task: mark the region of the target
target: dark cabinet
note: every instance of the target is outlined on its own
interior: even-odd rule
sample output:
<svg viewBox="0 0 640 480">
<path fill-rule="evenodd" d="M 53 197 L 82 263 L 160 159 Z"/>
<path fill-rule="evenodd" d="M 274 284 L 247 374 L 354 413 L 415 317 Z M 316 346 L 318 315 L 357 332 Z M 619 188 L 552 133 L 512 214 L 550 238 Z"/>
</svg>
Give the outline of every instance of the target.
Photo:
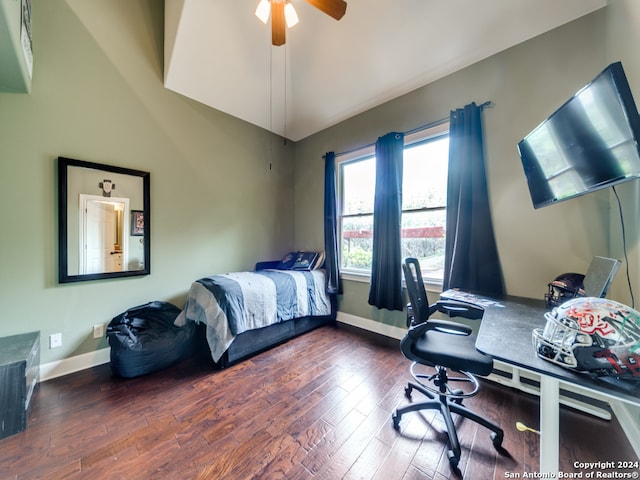
<svg viewBox="0 0 640 480">
<path fill-rule="evenodd" d="M 25 430 L 31 401 L 39 381 L 40 337 L 39 331 L 0 338 L 0 439 Z"/>
</svg>

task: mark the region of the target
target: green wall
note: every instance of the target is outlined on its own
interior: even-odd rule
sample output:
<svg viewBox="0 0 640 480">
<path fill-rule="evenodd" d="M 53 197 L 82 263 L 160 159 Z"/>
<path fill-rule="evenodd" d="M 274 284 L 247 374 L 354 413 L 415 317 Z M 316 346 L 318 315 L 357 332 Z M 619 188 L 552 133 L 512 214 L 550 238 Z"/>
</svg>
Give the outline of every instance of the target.
<svg viewBox="0 0 640 480">
<path fill-rule="evenodd" d="M 585 271 L 593 255 L 622 256 L 616 201 L 605 191 L 536 211 L 532 208 L 515 143 L 607 64 L 622 59 L 636 97 L 640 97 L 640 61 L 632 51 L 639 42 L 640 9 L 634 0 L 611 0 L 606 8 L 479 62 L 449 76 L 296 143 L 286 145 L 270 133 L 164 89 L 162 85 L 163 59 L 163 2 L 153 0 L 33 0 L 34 72 L 31 94 L 0 93 L 0 223 L 3 227 L 0 254 L 0 336 L 40 329 L 43 336 L 42 361 L 46 363 L 105 348 L 107 341 L 91 339 L 92 325 L 107 322 L 125 309 L 151 300 L 168 300 L 181 307 L 192 280 L 205 275 L 249 268 L 258 260 L 278 258 L 292 248 L 321 249 L 323 245 L 323 153 L 332 150 L 337 152 L 372 143 L 379 136 L 393 130 L 407 130 L 447 116 L 450 110 L 471 102 L 494 101 L 495 107 L 484 112 L 488 175 L 494 223 L 508 294 L 542 298 L 548 281 L 564 271 Z M 60 156 L 151 171 L 151 276 L 63 285 L 57 283 L 57 219 L 55 159 Z M 388 325 L 404 326 L 404 314 L 375 310 L 367 304 L 368 284 L 346 280 L 340 311 Z M 638 181 L 620 188 L 625 215 L 632 282 L 638 288 L 638 197 Z M 613 287 L 611 297 L 630 303 L 623 270 Z M 62 331 L 63 347 L 51 351 L 45 343 L 49 334 Z"/>
<path fill-rule="evenodd" d="M 640 66 L 627 45 L 638 45 L 637 30 L 631 36 L 637 41 L 627 42 L 624 35 L 640 22 L 637 6 L 628 1 L 613 1 L 603 9 L 483 60 L 464 69 L 303 140 L 296 145 L 295 243 L 302 248 L 318 248 L 322 237 L 322 155 L 328 151 L 342 152 L 374 142 L 376 138 L 390 131 L 406 131 L 447 116 L 449 111 L 471 102 L 493 101 L 496 106 L 483 112 L 488 180 L 492 212 L 499 253 L 508 294 L 542 299 L 549 282 L 562 272 L 586 272 L 593 255 L 622 257 L 620 231 L 615 200 L 608 190 L 537 210 L 533 209 L 516 147 L 517 142 L 612 61 L 623 59 L 635 97 L 640 98 Z M 345 280 L 344 293 L 338 305 L 341 313 L 400 327 L 404 325 L 404 314 L 377 310 L 367 304 L 369 284 Z M 630 250 L 635 252 L 638 242 L 638 182 L 632 182 L 619 189 L 628 220 L 634 226 L 627 234 Z M 621 270 L 612 289 L 612 296 L 625 303 L 631 303 L 624 273 Z M 636 253 L 630 260 L 635 288 L 640 287 L 637 271 L 638 257 Z"/>
<path fill-rule="evenodd" d="M 191 282 L 204 275 L 251 268 L 257 260 L 279 258 L 293 247 L 293 144 L 284 146 L 282 140 L 256 127 L 178 95 L 162 87 L 164 2 L 153 0 L 33 0 L 34 71 L 31 94 L 0 93 L 0 223 L 2 230 L 0 257 L 0 336 L 40 329 L 43 337 L 42 358 L 43 364 L 107 347 L 106 340 L 92 339 L 92 325 L 107 322 L 125 309 L 153 300 L 166 300 L 182 307 Z M 57 220 L 55 159 L 61 156 L 149 171 L 151 180 L 151 276 L 61 285 L 57 283 Z M 47 344 L 49 333 L 62 332 L 63 347 L 50 350 Z"/>
</svg>

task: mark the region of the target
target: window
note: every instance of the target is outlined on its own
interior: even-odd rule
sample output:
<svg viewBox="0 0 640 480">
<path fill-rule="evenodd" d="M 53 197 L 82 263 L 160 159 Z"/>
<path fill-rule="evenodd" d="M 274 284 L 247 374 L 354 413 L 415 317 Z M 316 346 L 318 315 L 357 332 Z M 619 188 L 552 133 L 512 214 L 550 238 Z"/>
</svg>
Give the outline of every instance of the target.
<svg viewBox="0 0 640 480">
<path fill-rule="evenodd" d="M 401 236 L 402 257 L 412 256 L 419 259 L 424 280 L 441 284 L 443 278 L 445 238 L 447 177 L 449 140 L 448 123 L 406 136 L 403 158 L 403 195 Z M 373 238 L 373 211 L 375 187 L 375 156 L 374 147 L 367 147 L 344 156 L 338 162 L 339 217 L 341 269 L 343 273 L 369 275 L 371 270 Z"/>
</svg>

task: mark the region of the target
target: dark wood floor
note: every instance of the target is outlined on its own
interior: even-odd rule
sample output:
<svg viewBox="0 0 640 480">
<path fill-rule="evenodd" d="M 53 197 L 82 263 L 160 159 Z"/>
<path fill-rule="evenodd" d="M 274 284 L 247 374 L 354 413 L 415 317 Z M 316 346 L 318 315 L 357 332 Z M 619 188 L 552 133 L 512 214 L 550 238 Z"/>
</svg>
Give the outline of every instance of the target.
<svg viewBox="0 0 640 480">
<path fill-rule="evenodd" d="M 508 478 L 508 473 L 522 474 L 536 471 L 538 463 L 538 435 L 516 431 L 516 420 L 537 428 L 538 399 L 485 381 L 480 394 L 464 403 L 499 423 L 505 431 L 506 456 L 496 452 L 486 430 L 465 419 L 457 421 L 462 447 L 460 472 L 452 471 L 447 460 L 444 424 L 434 413 L 411 413 L 402 418 L 400 433 L 392 428 L 391 413 L 397 405 L 408 402 L 403 396 L 408 364 L 395 345 L 386 345 L 344 329 L 325 326 L 221 372 L 190 360 L 156 374 L 129 380 L 112 377 L 108 364 L 42 383 L 36 395 L 27 431 L 0 441 L 0 479 L 252 479 L 435 479 L 462 478 L 475 479 Z M 562 408 L 561 419 L 561 470 L 574 473 L 573 461 L 638 460 L 616 421 L 604 421 Z"/>
</svg>

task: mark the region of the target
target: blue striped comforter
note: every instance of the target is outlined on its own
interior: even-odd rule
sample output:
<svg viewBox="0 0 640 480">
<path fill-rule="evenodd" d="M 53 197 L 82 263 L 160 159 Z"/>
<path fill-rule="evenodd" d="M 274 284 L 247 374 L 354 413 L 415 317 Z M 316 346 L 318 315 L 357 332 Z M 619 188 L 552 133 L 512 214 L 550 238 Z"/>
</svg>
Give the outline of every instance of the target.
<svg viewBox="0 0 640 480">
<path fill-rule="evenodd" d="M 236 336 L 244 331 L 261 328 L 275 323 L 307 316 L 323 316 L 331 314 L 330 300 L 326 293 L 326 275 L 324 270 L 304 271 L 263 270 L 255 272 L 237 272 L 201 278 L 191 285 L 185 308 L 175 321 L 176 325 L 183 325 L 188 321 L 207 324 L 207 338 L 212 354 L 213 360 L 217 362 Z"/>
</svg>

